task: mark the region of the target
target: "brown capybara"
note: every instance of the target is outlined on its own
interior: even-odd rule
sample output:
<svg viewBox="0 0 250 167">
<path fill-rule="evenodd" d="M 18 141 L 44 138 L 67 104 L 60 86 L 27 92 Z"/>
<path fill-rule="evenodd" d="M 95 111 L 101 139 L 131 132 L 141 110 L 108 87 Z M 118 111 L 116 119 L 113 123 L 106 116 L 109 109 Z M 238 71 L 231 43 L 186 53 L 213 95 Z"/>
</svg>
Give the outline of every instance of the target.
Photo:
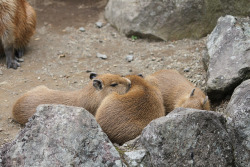
<svg viewBox="0 0 250 167">
<path fill-rule="evenodd" d="M 131 84 L 130 80 L 124 77 L 118 76 L 120 75 L 108 74 L 98 75 L 94 73 L 91 73 L 89 78 L 93 80 L 87 84 L 83 89 L 74 91 L 69 91 L 69 92 L 50 89 L 45 86 L 39 86 L 29 91 L 20 97 L 16 102 L 13 107 L 12 113 L 14 120 L 21 124 L 25 124 L 28 120 L 36 111 L 37 106 L 41 104 L 61 104 L 73 106 L 82 107 L 89 111 L 91 114 L 95 115 L 95 113 L 102 100 L 110 93 L 115 92 L 118 94 L 125 94 L 130 88 Z"/>
<path fill-rule="evenodd" d="M 176 108 L 181 107 L 188 108 L 192 108 L 204 110 L 210 110 L 210 104 L 208 98 L 201 89 L 200 89 L 196 87 L 176 70 L 172 70 L 168 69 L 170 70 L 161 70 L 154 73 L 146 77 L 145 79 L 153 85 L 159 88 L 163 97 L 163 100 L 166 114 L 170 112 Z"/>
<path fill-rule="evenodd" d="M 16 59 L 21 58 L 23 54 L 25 46 L 27 45 L 30 40 L 31 36 L 34 34 L 36 26 L 36 13 L 26 0 L 0 0 L 0 44 L 0 48 L 3 48 L 3 53 L 0 53 L 1 56 L 1 54 L 6 56 L 7 69 L 8 68 L 12 68 L 16 69 L 20 65 L 17 61 Z"/>
<path fill-rule="evenodd" d="M 125 77 L 131 80 L 131 88 L 126 94 L 120 95 L 116 93 L 113 93 L 105 97 L 100 106 L 97 110 L 95 118 L 100 125 L 103 130 L 108 136 L 111 141 L 115 143 L 122 144 L 138 136 L 142 131 L 152 120 L 160 117 L 165 115 L 162 97 L 160 91 L 154 86 L 150 84 L 141 77 L 136 75 L 130 75 Z"/>
</svg>

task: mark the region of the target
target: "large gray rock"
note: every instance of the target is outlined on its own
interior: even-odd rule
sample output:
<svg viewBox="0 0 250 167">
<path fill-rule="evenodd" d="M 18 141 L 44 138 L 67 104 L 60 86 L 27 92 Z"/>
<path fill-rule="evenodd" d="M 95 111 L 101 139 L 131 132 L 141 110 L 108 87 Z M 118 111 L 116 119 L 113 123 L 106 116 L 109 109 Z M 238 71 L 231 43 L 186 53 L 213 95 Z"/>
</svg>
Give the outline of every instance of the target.
<svg viewBox="0 0 250 167">
<path fill-rule="evenodd" d="M 232 93 L 235 87 L 245 80 L 250 78 L 250 18 L 240 18 L 227 15 L 227 16 L 219 18 L 217 25 L 211 34 L 209 35 L 207 45 L 209 56 L 209 65 L 207 73 L 207 92 L 211 100 L 214 101 L 220 100 L 225 97 L 225 95 Z"/>
<path fill-rule="evenodd" d="M 234 166 L 234 161 L 232 144 L 226 129 L 226 121 L 223 116 L 215 112 L 209 111 L 190 109 L 178 108 L 165 117 L 162 117 L 151 122 L 142 132 L 141 139 L 143 145 L 149 153 L 151 158 L 151 162 L 153 166 L 167 166 L 171 167 L 188 166 L 216 166 L 227 167 Z"/>
<path fill-rule="evenodd" d="M 226 113 L 228 117 L 229 116 L 228 120 L 229 129 L 234 140 L 234 148 L 235 162 L 238 167 L 243 167 L 250 166 L 250 80 L 246 80 L 248 81 L 244 81 L 241 85 L 236 88 L 226 109 Z"/>
<path fill-rule="evenodd" d="M 114 147 L 95 120 L 94 117 L 82 108 L 72 107 L 60 105 L 43 105 L 38 106 L 36 114 L 33 117 L 26 125 L 26 127 L 22 130 L 14 141 L 4 146 L 0 152 L 0 158 L 2 162 L 2 166 L 20 166 L 24 167 L 29 166 L 33 167 L 37 166 L 41 167 L 46 166 L 66 166 L 64 167 L 73 166 L 91 167 L 110 166 L 123 166 L 119 154 Z"/>
<path fill-rule="evenodd" d="M 165 40 L 174 40 L 186 38 L 199 38 L 211 32 L 216 24 L 217 19 L 221 16 L 226 14 L 250 16 L 250 5 L 249 0 L 229 0 L 225 1 L 217 0 L 184 0 L 186 1 L 169 0 L 109 0 L 105 10 L 105 16 L 109 22 L 121 32 L 128 36 L 135 35 L 158 38 Z"/>
</svg>

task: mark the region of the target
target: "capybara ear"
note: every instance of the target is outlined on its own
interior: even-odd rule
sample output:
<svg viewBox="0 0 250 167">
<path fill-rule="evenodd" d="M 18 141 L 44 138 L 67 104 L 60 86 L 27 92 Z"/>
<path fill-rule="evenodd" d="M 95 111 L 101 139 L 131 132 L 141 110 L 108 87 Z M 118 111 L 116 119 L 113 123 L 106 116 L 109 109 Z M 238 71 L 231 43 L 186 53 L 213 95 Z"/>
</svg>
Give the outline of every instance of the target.
<svg viewBox="0 0 250 167">
<path fill-rule="evenodd" d="M 103 84 L 101 80 L 94 79 L 93 82 L 93 86 L 98 90 L 102 90 L 103 88 Z"/>
<path fill-rule="evenodd" d="M 203 103 L 203 107 L 207 102 L 208 100 L 208 96 L 206 96 Z"/>
<path fill-rule="evenodd" d="M 190 96 L 191 98 L 194 94 L 195 90 L 195 87 L 191 92 Z"/>
<path fill-rule="evenodd" d="M 96 77 L 97 77 L 97 74 L 93 72 L 90 73 L 90 78 L 91 80 Z"/>
<path fill-rule="evenodd" d="M 137 75 L 141 77 L 144 78 L 143 74 L 139 73 L 141 74 L 139 74 Z"/>
</svg>

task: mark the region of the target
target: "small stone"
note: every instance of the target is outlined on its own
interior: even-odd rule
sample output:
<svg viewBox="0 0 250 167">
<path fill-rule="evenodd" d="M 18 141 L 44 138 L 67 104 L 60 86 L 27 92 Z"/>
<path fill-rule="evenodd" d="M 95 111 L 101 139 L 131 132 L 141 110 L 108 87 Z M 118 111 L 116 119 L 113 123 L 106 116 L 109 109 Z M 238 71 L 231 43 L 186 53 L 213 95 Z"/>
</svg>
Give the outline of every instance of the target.
<svg viewBox="0 0 250 167">
<path fill-rule="evenodd" d="M 42 78 L 38 77 L 37 79 L 40 80 Z"/>
<path fill-rule="evenodd" d="M 189 66 L 188 68 L 186 68 L 185 67 L 184 72 L 189 72 L 190 70 Z"/>
<path fill-rule="evenodd" d="M 3 75 L 3 73 L 0 69 L 0 75 Z"/>
<path fill-rule="evenodd" d="M 62 58 L 66 57 L 65 54 L 60 54 L 59 53 L 58 58 Z"/>
<path fill-rule="evenodd" d="M 22 58 L 16 58 L 18 62 L 24 62 L 24 59 Z"/>
<path fill-rule="evenodd" d="M 102 28 L 103 27 L 103 23 L 101 22 L 96 22 L 96 26 L 99 28 Z"/>
<path fill-rule="evenodd" d="M 87 73 L 93 72 L 90 70 L 86 70 Z"/>
<path fill-rule="evenodd" d="M 129 72 L 133 72 L 133 70 L 131 69 L 129 69 Z"/>
<path fill-rule="evenodd" d="M 151 60 L 154 61 L 157 59 L 154 57 L 153 56 Z"/>
<path fill-rule="evenodd" d="M 97 57 L 103 59 L 107 59 L 107 56 L 103 54 L 97 53 Z"/>
<path fill-rule="evenodd" d="M 117 34 L 115 33 L 110 34 L 115 38 L 117 37 Z"/>
<path fill-rule="evenodd" d="M 84 27 L 80 27 L 79 30 L 79 31 L 84 32 L 85 32 L 85 28 Z"/>
<path fill-rule="evenodd" d="M 130 62 L 134 60 L 134 56 L 132 55 L 127 55 L 126 59 L 129 63 Z"/>
</svg>

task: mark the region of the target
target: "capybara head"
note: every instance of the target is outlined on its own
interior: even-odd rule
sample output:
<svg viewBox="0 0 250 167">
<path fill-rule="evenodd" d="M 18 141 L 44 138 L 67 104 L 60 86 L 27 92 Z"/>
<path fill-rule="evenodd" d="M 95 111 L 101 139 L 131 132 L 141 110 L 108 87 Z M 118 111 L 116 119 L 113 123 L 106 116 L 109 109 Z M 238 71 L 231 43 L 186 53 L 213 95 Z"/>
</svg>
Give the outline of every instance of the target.
<svg viewBox="0 0 250 167">
<path fill-rule="evenodd" d="M 203 93 L 199 92 L 197 92 L 201 90 L 194 91 L 197 89 L 193 89 L 190 94 L 187 98 L 180 101 L 178 105 L 178 107 L 189 108 L 199 109 L 204 110 L 210 110 L 210 103 L 208 99 L 208 96 L 203 95 Z"/>
<path fill-rule="evenodd" d="M 98 95 L 99 93 L 101 98 L 103 95 L 103 98 L 107 95 L 113 92 L 115 92 L 119 94 L 123 94 L 127 93 L 131 86 L 131 82 L 128 78 L 120 76 L 121 75 L 111 74 L 106 74 L 98 75 L 95 73 L 91 73 L 90 75 L 90 79 L 92 80 L 94 88 L 98 91 Z"/>
</svg>

